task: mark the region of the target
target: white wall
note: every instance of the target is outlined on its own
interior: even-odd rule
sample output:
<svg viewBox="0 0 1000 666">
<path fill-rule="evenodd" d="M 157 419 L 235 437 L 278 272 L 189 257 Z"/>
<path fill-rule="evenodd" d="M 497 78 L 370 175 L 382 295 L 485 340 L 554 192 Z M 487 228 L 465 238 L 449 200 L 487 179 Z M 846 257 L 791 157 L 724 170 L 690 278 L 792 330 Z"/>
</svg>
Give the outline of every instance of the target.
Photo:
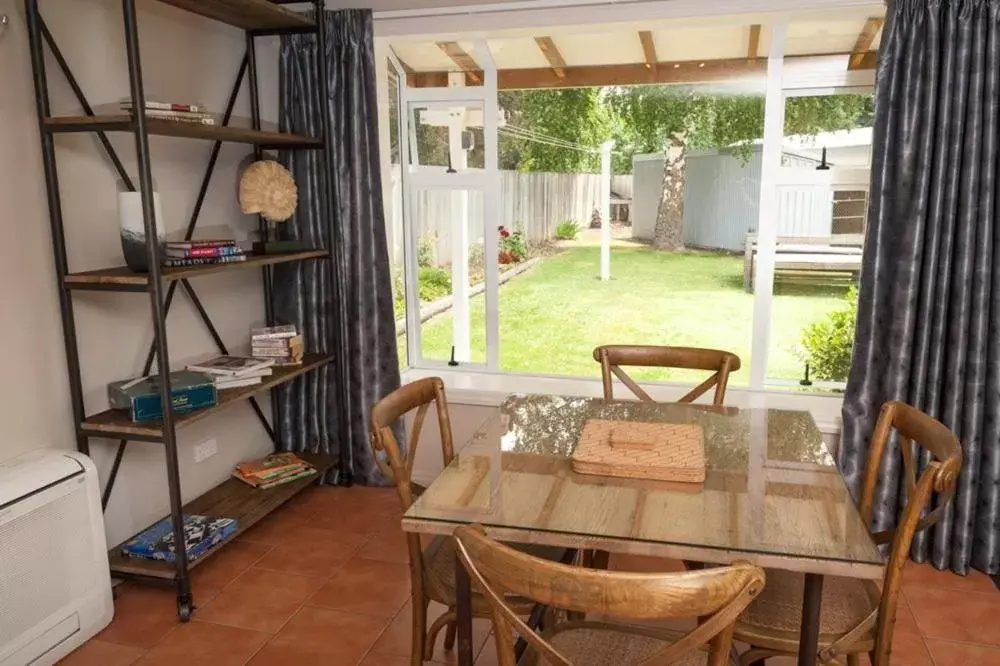
<svg viewBox="0 0 1000 666">
<path fill-rule="evenodd" d="M 75 444 L 52 255 L 24 16 L 20 3 L 0 0 L 0 13 L 9 13 L 11 22 L 0 42 L 0 232 L 6 242 L 0 244 L 0 348 L 6 349 L 3 398 L 0 402 L 0 459 L 41 447 L 72 448 Z M 197 101 L 222 111 L 243 52 L 243 33 L 156 2 L 139 2 L 139 20 L 147 94 Z M 121 265 L 114 175 L 94 137 L 81 134 L 56 137 L 70 269 L 76 271 Z M 75 297 L 84 393 L 88 413 L 106 409 L 106 383 L 138 373 L 152 337 L 148 297 L 134 294 L 78 293 Z M 42 0 L 42 12 L 92 104 L 114 102 L 128 93 L 120 2 L 113 0 Z M 239 405 L 179 432 L 184 499 L 191 499 L 226 478 L 236 461 L 264 453 L 270 444 L 247 405 Z M 130 444 L 106 517 L 109 542 L 116 543 L 165 514 L 168 506 L 162 445 L 142 442 Z M 154 177 L 162 197 L 166 229 L 177 232 L 185 227 L 211 147 L 211 143 L 153 138 Z M 261 281 L 255 271 L 200 279 L 194 284 L 225 342 L 234 348 L 243 345 L 248 327 L 262 320 Z M 254 223 L 240 215 L 236 203 L 234 166 L 251 150 L 245 146 L 225 146 L 206 203 L 200 224 L 232 226 L 237 234 L 245 234 Z M 169 321 L 171 363 L 175 367 L 215 352 L 212 342 L 186 299 L 179 294 Z M 277 120 L 276 41 L 258 46 L 265 120 Z M 47 59 L 54 114 L 74 114 L 80 111 L 52 58 Z M 217 437 L 219 454 L 197 466 L 193 463 L 192 446 L 209 437 Z M 116 442 L 92 440 L 92 452 L 104 479 Z M 136 177 L 131 136 L 111 137 L 131 174 Z M 250 116 L 245 94 L 237 105 L 237 115 Z"/>
</svg>

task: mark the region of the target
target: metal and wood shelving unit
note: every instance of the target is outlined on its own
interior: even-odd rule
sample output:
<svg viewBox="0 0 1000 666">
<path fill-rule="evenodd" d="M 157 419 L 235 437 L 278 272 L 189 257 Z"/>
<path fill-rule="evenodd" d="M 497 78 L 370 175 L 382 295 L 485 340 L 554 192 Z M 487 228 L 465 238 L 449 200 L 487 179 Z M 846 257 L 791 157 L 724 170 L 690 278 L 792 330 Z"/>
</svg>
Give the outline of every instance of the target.
<svg viewBox="0 0 1000 666">
<path fill-rule="evenodd" d="M 56 157 L 56 134 L 86 132 L 95 134 L 119 178 L 130 191 L 141 191 L 146 239 L 157 239 L 149 145 L 150 136 L 165 136 L 214 142 L 184 238 L 193 236 L 223 142 L 251 144 L 258 160 L 265 149 L 322 150 L 325 136 L 330 136 L 329 117 L 324 113 L 321 138 L 262 130 L 254 39 L 265 36 L 295 33 L 316 33 L 320 52 L 325 53 L 325 24 L 312 18 L 323 14 L 324 0 L 312 0 L 314 15 L 293 12 L 282 6 L 286 0 L 158 0 L 246 31 L 246 49 L 220 125 L 197 125 L 146 118 L 135 0 L 122 0 L 131 97 L 136 114 L 96 115 L 42 17 L 36 0 L 25 0 L 26 14 L 54 254 L 78 450 L 89 454 L 90 438 L 117 439 L 119 443 L 102 501 L 107 506 L 129 441 L 157 442 L 165 447 L 166 473 L 175 543 L 183 543 L 183 513 L 224 516 L 238 519 L 241 533 L 321 477 L 335 462 L 335 457 L 319 454 L 303 454 L 322 474 L 262 492 L 232 478 L 185 505 L 181 496 L 176 429 L 209 416 L 237 402 L 248 401 L 277 448 L 282 442 L 277 418 L 270 424 L 255 396 L 329 363 L 330 356 L 307 354 L 301 366 L 278 369 L 260 385 L 220 391 L 217 406 L 182 415 L 167 410 L 161 422 L 135 424 L 125 414 L 111 410 L 88 415 L 85 410 L 72 296 L 78 290 L 148 293 L 155 334 L 142 373 L 149 374 L 155 358 L 158 369 L 170 369 L 166 319 L 178 286 L 184 291 L 206 325 L 220 353 L 229 353 L 190 281 L 201 276 L 250 268 L 262 269 L 267 322 L 272 323 L 271 266 L 292 261 L 329 261 L 328 251 L 319 250 L 249 257 L 246 262 L 163 269 L 157 242 L 148 243 L 149 273 L 141 274 L 122 267 L 75 273 L 69 272 Z M 113 575 L 170 582 L 176 586 L 179 617 L 186 622 L 194 608 L 188 572 L 234 539 L 238 533 L 190 563 L 181 547 L 174 564 L 123 557 L 118 546 L 108 552 Z M 46 44 L 85 114 L 73 117 L 53 117 L 50 107 L 45 57 Z M 139 178 L 133 182 L 107 137 L 110 132 L 134 134 Z M 236 100 L 245 79 L 249 85 L 252 128 L 229 126 Z M 325 59 L 320 58 L 319 95 L 326 99 L 328 92 Z M 169 405 L 171 392 L 168 372 L 160 388 L 162 404 Z M 331 183 L 327 161 L 321 160 L 325 185 Z M 272 392 L 272 414 L 278 415 Z M 322 201 L 322 210 L 329 211 L 329 202 Z"/>
</svg>

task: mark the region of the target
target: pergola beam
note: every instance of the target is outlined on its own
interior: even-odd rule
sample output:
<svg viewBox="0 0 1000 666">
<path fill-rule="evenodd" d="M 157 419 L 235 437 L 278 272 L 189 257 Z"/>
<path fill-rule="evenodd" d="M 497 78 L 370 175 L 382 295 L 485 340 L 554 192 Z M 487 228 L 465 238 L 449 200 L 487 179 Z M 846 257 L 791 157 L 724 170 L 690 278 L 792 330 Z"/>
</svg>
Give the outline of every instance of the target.
<svg viewBox="0 0 1000 666">
<path fill-rule="evenodd" d="M 866 55 L 870 50 L 876 38 L 884 23 L 884 17 L 868 17 L 859 34 L 849 60 L 848 65 L 848 70 L 864 69 L 863 65 L 865 61 Z"/>
<path fill-rule="evenodd" d="M 437 46 L 461 68 L 465 72 L 467 77 L 473 84 L 478 85 L 482 83 L 482 73 L 474 58 L 470 55 L 456 42 L 438 42 Z"/>
<path fill-rule="evenodd" d="M 650 31 L 641 31 L 638 33 L 644 55 L 644 64 L 646 68 L 655 72 L 659 63 L 652 32 Z"/>
<path fill-rule="evenodd" d="M 535 40 L 539 48 L 551 66 L 553 72 L 557 77 L 561 79 L 565 78 L 566 63 L 551 37 L 536 37 Z"/>
<path fill-rule="evenodd" d="M 755 24 L 750 26 L 747 59 L 756 59 L 759 55 L 759 49 L 761 30 L 761 24 Z"/>
<path fill-rule="evenodd" d="M 688 84 L 724 81 L 747 76 L 763 76 L 766 71 L 767 58 L 751 59 L 741 57 L 726 59 L 659 62 L 654 70 L 647 67 L 645 62 L 628 64 L 584 66 L 569 66 L 564 68 L 565 77 L 560 77 L 550 68 L 502 69 L 498 71 L 498 85 L 501 90 L 525 89 L 591 87 L 657 84 Z M 407 76 L 410 87 L 445 87 L 449 85 L 447 72 L 421 72 Z M 859 54 L 826 54 L 822 55 L 860 55 L 860 65 L 854 69 L 874 69 L 877 54 L 873 52 L 864 52 Z M 481 80 L 482 72 L 466 72 L 468 85 L 476 85 Z M 812 57 L 795 55 L 788 58 Z"/>
</svg>

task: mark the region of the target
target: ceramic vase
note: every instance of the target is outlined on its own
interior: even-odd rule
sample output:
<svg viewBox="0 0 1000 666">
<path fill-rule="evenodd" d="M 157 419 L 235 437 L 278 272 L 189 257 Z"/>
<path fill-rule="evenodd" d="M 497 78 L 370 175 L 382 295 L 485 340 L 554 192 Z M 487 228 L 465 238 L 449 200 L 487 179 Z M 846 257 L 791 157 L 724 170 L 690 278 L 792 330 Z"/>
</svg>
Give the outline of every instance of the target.
<svg viewBox="0 0 1000 666">
<path fill-rule="evenodd" d="M 143 216 L 141 192 L 120 191 L 118 195 L 120 230 L 120 235 L 123 253 L 127 266 L 132 270 L 138 272 L 149 272 L 148 241 L 146 235 Z M 161 257 L 164 249 L 165 238 L 162 231 L 164 224 L 159 194 L 154 192 L 153 196 L 155 216 L 158 229 L 158 236 L 157 241 L 160 245 Z"/>
</svg>

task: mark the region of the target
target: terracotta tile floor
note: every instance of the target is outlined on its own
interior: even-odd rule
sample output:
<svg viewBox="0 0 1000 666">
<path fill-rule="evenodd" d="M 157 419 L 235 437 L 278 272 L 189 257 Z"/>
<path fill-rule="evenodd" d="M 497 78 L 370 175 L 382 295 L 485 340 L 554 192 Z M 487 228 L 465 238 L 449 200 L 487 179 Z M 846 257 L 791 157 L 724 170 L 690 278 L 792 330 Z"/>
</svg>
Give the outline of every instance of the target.
<svg viewBox="0 0 1000 666">
<path fill-rule="evenodd" d="M 176 620 L 172 590 L 122 585 L 116 603 L 116 618 L 109 627 L 62 662 L 69 666 L 115 666 L 161 664 L 224 666 L 276 664 L 312 664 L 380 666 L 406 666 L 409 662 L 410 615 L 406 542 L 400 535 L 398 501 L 394 490 L 318 488 L 299 497 L 193 572 L 193 587 L 199 607 L 190 623 L 183 625 Z M 892 662 L 898 666 L 1000 666 L 1000 594 L 985 575 L 974 573 L 966 578 L 913 564 L 906 570 Z M 497 664 L 488 622 L 474 621 L 477 666 Z M 643 558 L 613 558 L 614 569 L 663 571 L 677 569 L 677 563 Z M 442 649 L 443 631 L 435 651 L 435 664 L 455 664 L 454 654 Z M 769 660 L 769 666 L 788 666 L 792 660 Z"/>
</svg>

